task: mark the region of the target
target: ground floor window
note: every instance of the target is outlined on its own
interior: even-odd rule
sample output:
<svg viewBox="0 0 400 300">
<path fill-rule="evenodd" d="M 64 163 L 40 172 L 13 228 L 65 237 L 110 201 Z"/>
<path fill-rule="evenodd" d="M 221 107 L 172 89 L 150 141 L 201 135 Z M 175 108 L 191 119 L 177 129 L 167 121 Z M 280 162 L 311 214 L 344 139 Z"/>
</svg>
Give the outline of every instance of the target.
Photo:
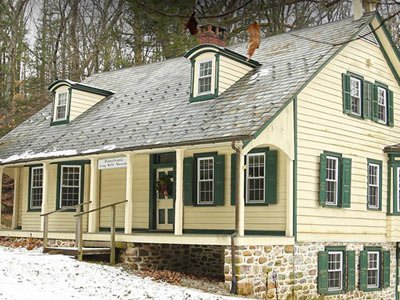
<svg viewBox="0 0 400 300">
<path fill-rule="evenodd" d="M 380 276 L 379 272 L 380 258 L 380 252 L 378 251 L 368 251 L 368 255 L 367 256 L 368 260 L 368 264 L 367 268 L 368 272 L 367 277 L 367 287 L 370 288 L 378 288 L 379 286 L 379 280 Z"/>
<path fill-rule="evenodd" d="M 335 291 L 342 290 L 343 286 L 343 252 L 341 251 L 329 251 L 328 254 L 328 291 Z"/>
<path fill-rule="evenodd" d="M 81 191 L 82 185 L 81 187 L 82 166 L 78 165 L 62 165 L 61 168 L 60 181 L 61 179 L 60 186 L 60 206 L 63 207 L 73 206 L 81 202 L 80 199 L 81 195 Z"/>
<path fill-rule="evenodd" d="M 30 178 L 29 203 L 29 209 L 41 209 L 42 202 L 43 180 L 43 168 L 42 166 L 38 166 L 36 167 L 31 167 L 30 170 Z"/>
</svg>

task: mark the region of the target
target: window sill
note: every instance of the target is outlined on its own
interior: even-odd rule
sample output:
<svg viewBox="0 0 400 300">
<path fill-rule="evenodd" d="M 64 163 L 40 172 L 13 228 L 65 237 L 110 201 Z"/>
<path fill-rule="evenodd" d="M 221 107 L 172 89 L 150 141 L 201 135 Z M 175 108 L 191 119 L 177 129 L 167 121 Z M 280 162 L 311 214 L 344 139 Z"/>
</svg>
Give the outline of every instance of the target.
<svg viewBox="0 0 400 300">
<path fill-rule="evenodd" d="M 69 124 L 69 120 L 67 119 L 68 120 L 53 121 L 51 121 L 50 126 L 53 126 L 65 124 Z"/>
<path fill-rule="evenodd" d="M 29 212 L 41 212 L 41 208 L 30 208 L 26 211 Z"/>
<path fill-rule="evenodd" d="M 245 202 L 245 206 L 268 206 L 268 204 L 264 203 L 266 202 L 258 203 L 249 203 Z"/>
<path fill-rule="evenodd" d="M 189 101 L 192 102 L 197 102 L 202 101 L 209 100 L 213 99 L 217 97 L 217 95 L 215 92 L 214 94 L 210 94 L 200 95 L 195 97 L 191 97 Z"/>
<path fill-rule="evenodd" d="M 367 206 L 367 210 L 377 211 L 381 211 L 381 208 L 379 207 L 371 207 Z"/>
<path fill-rule="evenodd" d="M 379 288 L 368 288 L 364 291 L 369 292 L 380 291 L 383 289 L 381 288 L 377 287 Z"/>
<path fill-rule="evenodd" d="M 325 294 L 328 295 L 333 295 L 346 294 L 346 291 L 342 289 L 342 290 L 329 291 Z"/>
</svg>

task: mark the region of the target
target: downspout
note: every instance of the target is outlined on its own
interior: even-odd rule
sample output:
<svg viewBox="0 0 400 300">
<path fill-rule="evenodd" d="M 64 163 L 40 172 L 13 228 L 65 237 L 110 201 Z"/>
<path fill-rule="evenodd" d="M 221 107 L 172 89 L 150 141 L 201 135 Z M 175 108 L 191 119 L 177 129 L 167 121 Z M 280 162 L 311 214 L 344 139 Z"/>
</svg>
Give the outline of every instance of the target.
<svg viewBox="0 0 400 300">
<path fill-rule="evenodd" d="M 238 234 L 239 230 L 239 198 L 240 200 L 239 194 L 240 192 L 238 180 L 237 179 L 235 188 L 236 190 L 235 213 L 235 231 L 231 236 L 231 253 L 232 275 L 232 284 L 230 292 L 232 294 L 237 294 L 237 280 L 236 273 L 235 250 L 235 238 Z M 232 148 L 236 153 L 236 178 L 239 179 L 240 177 L 240 161 L 241 149 L 236 146 L 236 141 L 232 141 Z"/>
</svg>

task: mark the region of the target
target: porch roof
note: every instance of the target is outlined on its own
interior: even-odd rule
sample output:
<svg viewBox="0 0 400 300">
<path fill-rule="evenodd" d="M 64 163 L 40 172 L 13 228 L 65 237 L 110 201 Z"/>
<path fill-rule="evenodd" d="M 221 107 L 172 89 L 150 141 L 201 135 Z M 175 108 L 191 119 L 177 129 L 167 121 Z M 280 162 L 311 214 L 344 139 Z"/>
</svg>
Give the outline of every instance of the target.
<svg viewBox="0 0 400 300">
<path fill-rule="evenodd" d="M 0 140 L 0 164 L 4 165 L 18 162 L 39 160 L 49 158 L 119 151 L 197 143 L 228 141 L 236 139 L 250 139 L 307 83 L 324 63 L 347 41 L 365 25 L 371 21 L 374 15 L 370 13 L 355 22 L 352 18 L 305 29 L 297 30 L 263 39 L 253 58 L 262 65 L 248 73 L 218 97 L 212 100 L 190 103 L 189 98 L 191 64 L 184 57 L 92 75 L 81 84 L 97 87 L 101 89 L 115 92 L 85 112 L 68 124 L 54 126 L 50 126 L 52 103 L 23 123 Z M 246 44 L 240 44 L 230 47 L 231 51 L 246 55 Z"/>
</svg>

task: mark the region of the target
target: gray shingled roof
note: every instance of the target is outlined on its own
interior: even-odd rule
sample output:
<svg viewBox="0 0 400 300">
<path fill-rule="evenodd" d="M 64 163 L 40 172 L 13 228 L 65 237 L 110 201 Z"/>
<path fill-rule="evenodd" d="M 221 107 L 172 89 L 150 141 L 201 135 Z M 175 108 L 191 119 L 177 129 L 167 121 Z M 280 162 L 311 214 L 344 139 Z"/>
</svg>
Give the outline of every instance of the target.
<svg viewBox="0 0 400 300">
<path fill-rule="evenodd" d="M 189 103 L 190 72 L 191 64 L 185 57 L 93 75 L 82 83 L 117 92 L 91 108 L 67 125 L 50 126 L 51 104 L 17 127 L 0 140 L 0 163 L 5 164 L 20 161 L 36 160 L 47 157 L 68 156 L 109 151 L 167 146 L 187 143 L 229 140 L 253 136 L 312 76 L 340 47 L 340 43 L 346 41 L 372 19 L 373 14 L 368 14 L 356 22 L 351 18 L 336 22 L 283 34 L 263 39 L 253 58 L 263 65 L 251 71 L 217 98 L 212 100 L 193 103 Z M 246 44 L 238 44 L 229 48 L 246 56 Z"/>
</svg>

